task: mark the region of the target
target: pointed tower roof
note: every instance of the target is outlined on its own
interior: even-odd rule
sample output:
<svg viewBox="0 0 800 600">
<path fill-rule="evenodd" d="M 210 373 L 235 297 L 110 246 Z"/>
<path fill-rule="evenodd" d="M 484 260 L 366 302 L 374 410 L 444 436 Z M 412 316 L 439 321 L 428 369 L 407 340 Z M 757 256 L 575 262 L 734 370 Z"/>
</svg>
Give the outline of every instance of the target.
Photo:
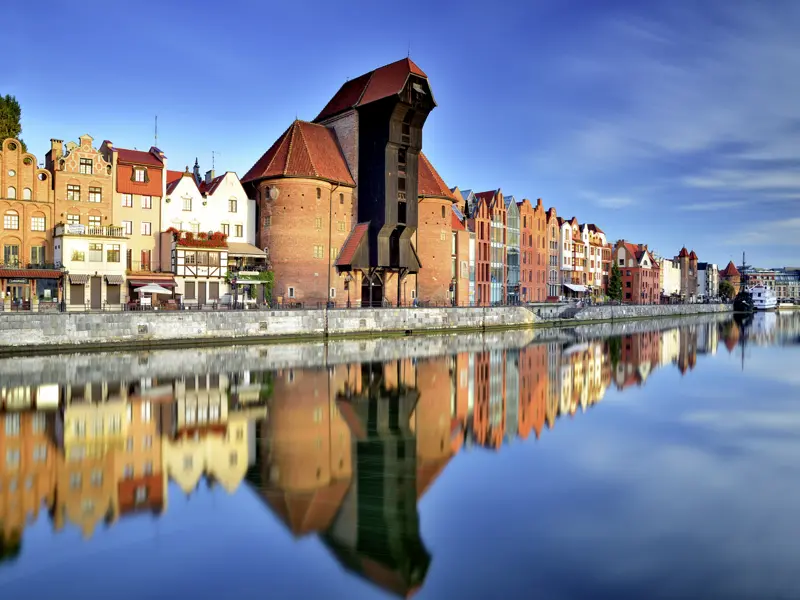
<svg viewBox="0 0 800 600">
<path fill-rule="evenodd" d="M 685 246 L 680 250 L 678 257 L 681 258 L 687 257 L 690 255 L 689 254 Z"/>
<path fill-rule="evenodd" d="M 355 188 L 355 182 L 350 172 L 335 135 L 333 131 L 321 125 L 295 120 L 292 124 L 264 154 L 242 178 L 242 183 L 250 182 L 268 178 L 299 177 L 323 180 Z"/>
<path fill-rule="evenodd" d="M 698 257 L 694 251 L 692 249 L 689 255 L 690 260 L 697 260 Z"/>
<path fill-rule="evenodd" d="M 346 111 L 398 94 L 403 90 L 410 75 L 415 75 L 427 79 L 427 75 L 409 58 L 405 58 L 378 68 L 346 82 L 326 105 L 314 121 L 319 122 Z"/>
<path fill-rule="evenodd" d="M 740 273 L 733 262 L 734 261 L 730 261 L 723 271 L 719 273 L 720 276 L 728 278 L 738 276 L 740 276 Z"/>
</svg>

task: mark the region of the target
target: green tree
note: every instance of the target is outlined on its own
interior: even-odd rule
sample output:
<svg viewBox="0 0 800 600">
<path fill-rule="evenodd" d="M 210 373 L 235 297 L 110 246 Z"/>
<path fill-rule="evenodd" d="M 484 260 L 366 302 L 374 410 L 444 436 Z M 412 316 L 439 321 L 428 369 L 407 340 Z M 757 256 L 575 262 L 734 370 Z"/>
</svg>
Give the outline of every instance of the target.
<svg viewBox="0 0 800 600">
<path fill-rule="evenodd" d="M 622 276 L 618 265 L 615 260 L 612 264 L 611 274 L 609 279 L 608 288 L 608 295 L 612 300 L 621 301 L 623 292 L 622 283 Z"/>
<path fill-rule="evenodd" d="M 10 95 L 0 96 L 0 141 L 10 138 L 14 138 L 19 140 L 22 146 L 23 150 L 27 150 L 25 144 L 20 138 L 22 130 L 21 121 L 21 108 L 15 97 Z"/>
<path fill-rule="evenodd" d="M 616 369 L 621 357 L 621 352 L 622 338 L 617 336 L 609 339 L 607 343 L 608 347 L 609 359 L 613 369 L 617 370 Z"/>
<path fill-rule="evenodd" d="M 719 292 L 720 296 L 724 298 L 729 299 L 733 298 L 736 294 L 735 288 L 731 282 L 727 280 L 722 280 L 719 284 Z"/>
</svg>

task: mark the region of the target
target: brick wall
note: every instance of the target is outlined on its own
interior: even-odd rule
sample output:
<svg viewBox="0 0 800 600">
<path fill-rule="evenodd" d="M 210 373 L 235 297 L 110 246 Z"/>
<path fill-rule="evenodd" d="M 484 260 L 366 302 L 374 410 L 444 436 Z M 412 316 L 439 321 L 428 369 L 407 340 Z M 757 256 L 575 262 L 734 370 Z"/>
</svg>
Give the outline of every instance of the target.
<svg viewBox="0 0 800 600">
<path fill-rule="evenodd" d="M 450 302 L 451 262 L 452 254 L 451 201 L 437 198 L 424 198 L 419 201 L 419 217 L 416 248 L 422 267 L 417 277 L 417 295 L 422 300 L 444 305 Z"/>
</svg>

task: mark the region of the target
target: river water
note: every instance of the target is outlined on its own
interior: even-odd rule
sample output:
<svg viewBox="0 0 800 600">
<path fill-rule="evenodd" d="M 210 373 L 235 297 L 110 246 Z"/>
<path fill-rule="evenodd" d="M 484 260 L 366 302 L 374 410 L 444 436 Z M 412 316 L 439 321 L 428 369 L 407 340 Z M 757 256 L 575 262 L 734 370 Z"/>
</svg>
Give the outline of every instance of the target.
<svg viewBox="0 0 800 600">
<path fill-rule="evenodd" d="M 375 362 L 332 360 L 328 349 L 278 347 L 167 351 L 0 359 L 0 598 L 152 599 L 157 598 L 385 598 L 414 595 L 419 598 L 800 598 L 800 328 L 800 314 L 762 314 L 746 323 L 716 318 L 667 329 L 658 320 L 634 333 L 603 338 L 577 335 L 530 343 L 523 336 L 450 338 L 447 353 L 435 356 L 404 345 L 395 359 Z M 245 358 L 254 356 L 283 368 L 261 369 Z M 384 352 L 396 341 L 374 346 Z"/>
</svg>

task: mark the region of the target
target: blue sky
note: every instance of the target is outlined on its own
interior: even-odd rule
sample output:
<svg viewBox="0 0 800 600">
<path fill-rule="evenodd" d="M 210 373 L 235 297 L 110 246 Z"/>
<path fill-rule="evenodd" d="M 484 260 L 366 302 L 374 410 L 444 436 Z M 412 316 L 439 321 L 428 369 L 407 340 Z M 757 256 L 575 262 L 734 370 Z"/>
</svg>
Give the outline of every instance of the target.
<svg viewBox="0 0 800 600">
<path fill-rule="evenodd" d="M 564 216 L 599 224 L 610 237 L 648 243 L 663 256 L 675 255 L 683 244 L 695 249 L 702 260 L 724 265 L 747 249 L 748 261 L 762 266 L 800 265 L 800 3 L 791 0 L 667 2 L 546 0 L 512 3 L 460 2 L 410 2 L 399 12 L 397 3 L 228 0 L 224 3 L 139 0 L 137 6 L 87 0 L 80 3 L 56 3 L 43 10 L 31 3 L 11 2 L 4 10 L 6 55 L 17 59 L 0 61 L 0 93 L 14 93 L 23 106 L 23 138 L 42 161 L 51 137 L 70 140 L 85 132 L 123 147 L 147 148 L 152 144 L 154 114 L 159 116 L 159 144 L 175 169 L 193 164 L 196 155 L 207 170 L 214 150 L 217 168 L 244 173 L 296 117 L 312 120 L 345 79 L 405 56 L 407 51 L 428 75 L 438 104 L 425 126 L 424 150 L 448 184 L 481 190 L 499 188 L 518 197 L 541 198 Z"/>
</svg>

